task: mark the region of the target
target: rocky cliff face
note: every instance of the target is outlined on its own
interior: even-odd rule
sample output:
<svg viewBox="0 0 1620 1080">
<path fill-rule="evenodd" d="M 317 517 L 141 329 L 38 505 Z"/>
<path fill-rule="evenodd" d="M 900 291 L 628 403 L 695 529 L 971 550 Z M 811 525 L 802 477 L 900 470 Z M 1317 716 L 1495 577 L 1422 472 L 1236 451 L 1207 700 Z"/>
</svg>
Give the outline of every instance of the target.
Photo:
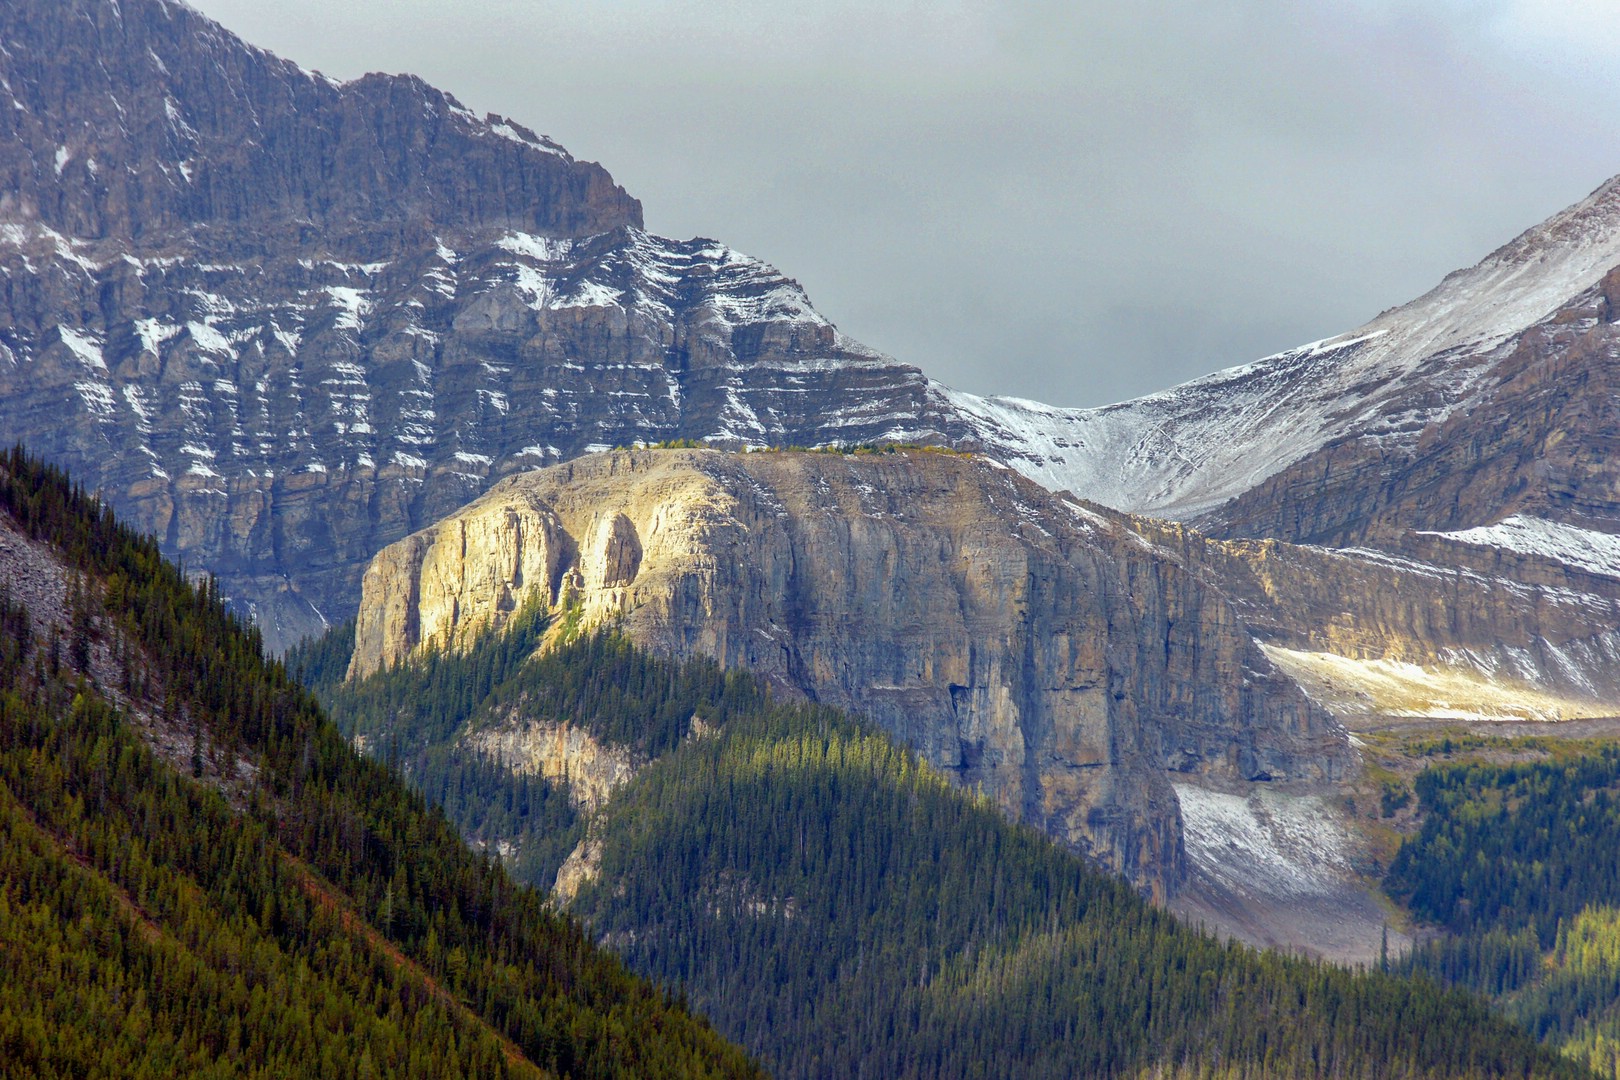
<svg viewBox="0 0 1620 1080">
<path fill-rule="evenodd" d="M 983 459 L 924 452 L 863 455 L 657 451 L 602 454 L 506 480 L 466 509 L 381 553 L 366 573 L 352 675 L 398 661 L 429 642 L 448 645 L 499 624 L 516 606 L 533 601 L 589 623 L 617 619 L 638 642 L 678 655 L 703 654 L 759 672 L 786 689 L 868 715 L 967 786 L 977 785 L 1010 812 L 1162 892 L 1173 891 L 1183 872 L 1179 814 L 1169 779 L 1238 786 L 1331 780 L 1351 767 L 1345 733 L 1270 664 L 1229 602 L 1115 515 L 1055 496 Z"/>
<path fill-rule="evenodd" d="M 921 375 L 842 338 L 790 279 L 711 240 L 669 241 L 640 231 L 640 207 L 596 164 L 578 162 L 549 140 L 498 116 L 481 120 L 420 80 L 373 75 L 342 86 L 245 45 L 185 6 L 160 0 L 25 0 L 0 7 L 0 436 L 60 462 L 188 565 L 216 573 L 226 594 L 258 619 L 271 646 L 283 646 L 354 610 L 363 565 L 378 549 L 464 504 L 501 476 L 607 446 L 690 436 L 737 444 L 938 437 L 943 408 Z"/>
<path fill-rule="evenodd" d="M 952 397 L 983 424 L 978 443 L 1042 482 L 1116 506 L 1183 518 L 1203 536 L 1139 519 L 1138 527 L 1172 547 L 1231 598 L 1276 659 L 1344 717 L 1565 718 L 1612 714 L 1620 679 L 1615 623 L 1620 593 L 1620 480 L 1614 436 L 1620 351 L 1620 182 L 1619 178 L 1411 302 L 1346 335 L 1218 373 L 1149 397 L 1100 410 L 1054 410 L 1031 403 Z"/>
<path fill-rule="evenodd" d="M 616 789 L 633 778 L 640 763 L 623 747 L 604 745 L 584 730 L 565 723 L 530 721 L 515 714 L 494 725 L 467 734 L 466 742 L 473 750 L 504 763 L 512 772 L 539 776 L 563 784 L 572 803 L 588 815 L 598 811 Z"/>
<path fill-rule="evenodd" d="M 1343 721 L 1393 716 L 1451 719 L 1563 719 L 1613 715 L 1620 682 L 1620 560 L 1603 565 L 1587 550 L 1585 566 L 1573 563 L 1578 544 L 1596 535 L 1569 528 L 1562 560 L 1551 549 L 1513 551 L 1476 534 L 1410 534 L 1401 553 L 1369 548 L 1334 549 L 1268 540 L 1215 541 L 1186 526 L 1139 518 L 1131 520 L 1137 530 L 1227 597 L 1272 658 Z"/>
</svg>

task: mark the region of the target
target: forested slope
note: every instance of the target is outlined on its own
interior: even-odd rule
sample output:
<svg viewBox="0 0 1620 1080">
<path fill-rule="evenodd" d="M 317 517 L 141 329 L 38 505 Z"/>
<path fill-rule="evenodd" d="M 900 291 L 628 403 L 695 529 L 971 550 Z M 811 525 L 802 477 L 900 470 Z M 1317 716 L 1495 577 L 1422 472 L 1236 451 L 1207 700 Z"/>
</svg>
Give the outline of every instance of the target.
<svg viewBox="0 0 1620 1080">
<path fill-rule="evenodd" d="M 572 908 L 636 968 L 676 986 L 782 1077 L 1131 1076 L 1487 1076 L 1580 1075 L 1473 999 L 1422 982 L 1343 970 L 1221 943 L 1180 925 L 1120 883 L 951 785 L 877 730 L 826 707 L 774 700 L 755 679 L 702 662 L 681 665 L 649 656 L 606 631 L 580 635 L 532 660 L 524 657 L 545 628 L 531 616 L 515 620 L 513 637 L 487 637 L 464 653 L 436 653 L 353 684 L 341 682 L 348 646 L 341 633 L 289 659 L 319 689 L 340 724 L 442 799 L 473 837 L 505 851 L 538 880 L 551 881 L 562 855 L 554 829 L 581 843 L 569 862 L 587 869 Z M 633 754 L 640 768 L 591 819 L 570 805 L 566 789 L 474 748 L 480 731 L 536 721 L 563 722 Z"/>
<path fill-rule="evenodd" d="M 1462 760 L 1434 766 L 1419 776 L 1416 787 L 1426 817 L 1419 833 L 1403 845 L 1391 868 L 1387 888 L 1420 918 L 1446 931 L 1408 958 L 1406 968 L 1491 995 L 1506 1014 L 1523 1022 L 1532 1032 L 1608 1077 L 1620 1077 L 1620 745 L 1544 742 L 1547 760 L 1507 763 Z"/>
<path fill-rule="evenodd" d="M 305 691 L 261 656 L 256 635 L 224 610 L 211 586 L 194 589 L 149 540 L 120 527 L 97 502 L 15 450 L 0 466 L 0 790 L 0 1069 L 7 1077 L 186 1076 L 754 1076 L 759 1072 L 740 1052 L 606 953 L 493 862 L 468 850 L 450 826 L 381 766 L 356 756 Z"/>
</svg>

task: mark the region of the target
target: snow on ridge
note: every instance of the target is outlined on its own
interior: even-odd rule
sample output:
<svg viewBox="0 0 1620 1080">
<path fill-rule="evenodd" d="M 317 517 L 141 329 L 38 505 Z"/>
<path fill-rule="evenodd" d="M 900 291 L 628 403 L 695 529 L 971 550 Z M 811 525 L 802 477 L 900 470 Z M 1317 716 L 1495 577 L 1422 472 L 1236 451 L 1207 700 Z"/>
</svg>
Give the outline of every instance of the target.
<svg viewBox="0 0 1620 1080">
<path fill-rule="evenodd" d="M 1612 712 L 1590 678 L 1612 661 L 1578 642 L 1566 642 L 1562 648 L 1543 638 L 1527 646 L 1499 644 L 1493 648 L 1443 650 L 1437 660 L 1421 665 L 1385 657 L 1368 659 L 1261 644 L 1266 656 L 1317 703 L 1339 716 L 1367 713 L 1416 719 L 1482 722 L 1526 721 L 1555 722 Z"/>
<path fill-rule="evenodd" d="M 325 286 L 324 290 L 331 299 L 338 312 L 334 322 L 335 328 L 356 331 L 362 330 L 362 318 L 369 313 L 372 306 L 371 302 L 365 295 L 365 290 L 339 286 Z"/>
<path fill-rule="evenodd" d="M 543 262 L 556 261 L 569 253 L 574 241 L 543 237 L 519 231 L 511 230 L 495 241 L 496 246 L 510 253 L 521 255 Z M 438 250 L 439 256 L 452 265 L 459 260 L 454 252 L 447 249 L 441 243 Z"/>
<path fill-rule="evenodd" d="M 512 268 L 516 271 L 515 283 L 518 289 L 527 296 L 532 307 L 538 311 L 554 305 L 556 293 L 553 281 L 534 267 L 523 264 L 517 264 Z"/>
<path fill-rule="evenodd" d="M 237 358 L 238 354 L 225 336 L 212 323 L 192 321 L 186 324 L 186 328 L 197 347 L 203 351 Z"/>
<path fill-rule="evenodd" d="M 1620 536 L 1541 518 L 1513 515 L 1495 524 L 1458 531 L 1419 533 L 1477 545 L 1499 548 L 1518 553 L 1543 557 L 1591 573 L 1620 578 Z"/>
<path fill-rule="evenodd" d="M 149 434 L 151 430 L 152 413 L 140 387 L 133 383 L 123 385 L 123 395 L 137 419 L 137 430 L 144 434 Z"/>
<path fill-rule="evenodd" d="M 718 290 L 710 296 L 708 303 L 716 318 L 727 325 L 764 322 L 802 323 L 817 326 L 829 325 L 827 320 L 810 305 L 803 291 L 791 282 L 785 280 L 760 294 L 744 294 Z"/>
<path fill-rule="evenodd" d="M 564 149 L 544 136 L 535 135 L 521 129 L 510 120 L 490 114 L 479 126 L 481 132 L 493 135 L 532 149 L 568 160 L 572 159 Z"/>
<path fill-rule="evenodd" d="M 624 294 L 622 291 L 590 280 L 585 280 L 578 283 L 568 297 L 553 297 L 549 302 L 549 306 L 554 309 L 573 308 L 606 307 L 618 306 Z"/>
<path fill-rule="evenodd" d="M 141 340 L 144 351 L 155 356 L 159 354 L 161 344 L 179 335 L 184 328 L 174 324 L 167 324 L 156 318 L 147 318 L 135 321 L 134 325 L 137 335 Z"/>
<path fill-rule="evenodd" d="M 77 381 L 74 385 L 87 409 L 98 418 L 106 418 L 112 416 L 115 410 L 115 401 L 111 388 L 104 383 L 98 382 Z"/>
<path fill-rule="evenodd" d="M 77 248 L 90 246 L 92 242 L 80 238 L 66 236 L 40 221 L 0 222 L 0 245 L 22 249 L 43 240 L 49 242 L 58 258 L 71 263 L 86 271 L 97 272 L 105 269 L 105 264 L 95 262 L 78 253 Z M 31 273 L 36 272 L 24 255 L 25 268 Z"/>
<path fill-rule="evenodd" d="M 1383 313 L 1358 330 L 1217 372 L 1152 395 L 1100 408 L 1066 409 L 1015 399 L 972 395 L 935 384 L 935 392 L 966 420 L 985 447 L 1048 488 L 1068 490 L 1118 509 L 1174 517 L 1193 517 L 1249 490 L 1338 437 L 1357 434 L 1397 441 L 1413 438 L 1425 423 L 1441 420 L 1477 391 L 1498 349 L 1589 289 L 1620 261 L 1620 178 L 1615 178 L 1583 201 L 1523 234 L 1470 268 L 1452 273 L 1430 292 L 1400 308 Z M 1412 403 L 1426 396 L 1441 404 L 1416 408 Z"/>
</svg>

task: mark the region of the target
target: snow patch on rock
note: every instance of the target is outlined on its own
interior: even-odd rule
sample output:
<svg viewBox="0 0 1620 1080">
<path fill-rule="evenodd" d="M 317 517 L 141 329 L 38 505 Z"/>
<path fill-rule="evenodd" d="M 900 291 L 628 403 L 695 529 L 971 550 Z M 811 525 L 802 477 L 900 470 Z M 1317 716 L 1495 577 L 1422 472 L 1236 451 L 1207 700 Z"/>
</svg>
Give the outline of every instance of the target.
<svg viewBox="0 0 1620 1080">
<path fill-rule="evenodd" d="M 1196 867 L 1211 879 L 1238 893 L 1260 892 L 1279 899 L 1333 894 L 1354 874 L 1351 859 L 1354 844 L 1339 816 L 1321 796 L 1289 794 L 1262 789 L 1246 796 L 1223 793 L 1188 784 L 1174 784 L 1180 805 L 1186 854 Z"/>
<path fill-rule="evenodd" d="M 1452 532 L 1424 533 L 1466 543 L 1497 548 L 1546 558 L 1590 573 L 1620 578 L 1620 536 L 1541 518 L 1513 515 L 1495 524 Z"/>
</svg>

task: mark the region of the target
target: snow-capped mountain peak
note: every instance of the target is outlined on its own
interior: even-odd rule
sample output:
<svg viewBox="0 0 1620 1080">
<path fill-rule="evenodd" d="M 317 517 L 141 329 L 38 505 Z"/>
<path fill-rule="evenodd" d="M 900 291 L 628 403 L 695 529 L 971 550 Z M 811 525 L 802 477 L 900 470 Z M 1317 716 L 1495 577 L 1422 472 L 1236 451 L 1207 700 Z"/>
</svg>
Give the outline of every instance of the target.
<svg viewBox="0 0 1620 1080">
<path fill-rule="evenodd" d="M 1174 517 L 1193 517 L 1245 492 L 1334 439 L 1351 436 L 1403 444 L 1465 403 L 1504 345 L 1591 288 L 1620 262 L 1620 178 L 1615 178 L 1582 201 L 1511 241 L 1471 268 L 1454 272 L 1423 297 L 1381 314 L 1359 329 L 1206 376 L 1162 392 L 1103 408 L 1060 409 L 1011 398 L 983 397 L 935 386 L 941 398 L 968 417 L 984 446 L 1047 487 L 1070 490 L 1117 508 Z"/>
</svg>

